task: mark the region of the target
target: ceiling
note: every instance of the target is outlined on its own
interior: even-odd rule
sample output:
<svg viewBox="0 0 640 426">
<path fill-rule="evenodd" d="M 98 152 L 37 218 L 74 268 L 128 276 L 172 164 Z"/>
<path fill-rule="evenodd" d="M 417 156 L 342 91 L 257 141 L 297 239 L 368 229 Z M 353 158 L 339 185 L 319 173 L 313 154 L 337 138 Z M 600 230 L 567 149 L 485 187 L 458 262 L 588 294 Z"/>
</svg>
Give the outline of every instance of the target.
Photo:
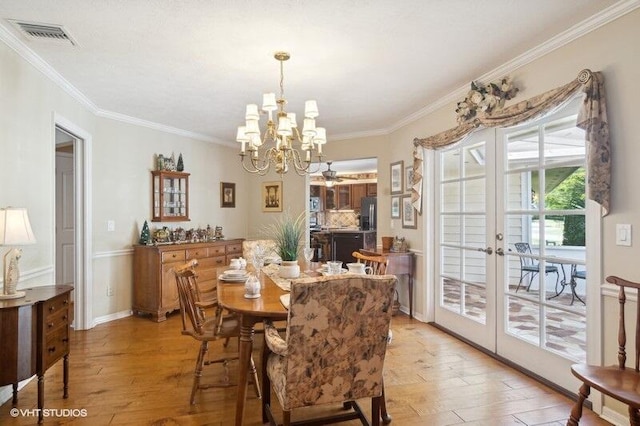
<svg viewBox="0 0 640 426">
<path fill-rule="evenodd" d="M 291 53 L 291 59 L 284 63 L 284 88 L 289 110 L 301 116 L 305 99 L 317 99 L 320 114 L 317 125 L 326 127 L 329 142 L 350 137 L 389 133 L 438 101 L 467 87 L 470 81 L 502 71 L 507 62 L 555 38 L 568 37 L 576 27 L 594 15 L 601 16 L 627 0 L 538 0 L 534 1 L 516 0 L 322 0 L 189 0 L 1 0 L 0 5 L 0 38 L 34 62 L 45 61 L 40 67 L 99 115 L 149 125 L 215 142 L 234 143 L 236 127 L 243 122 L 246 103 L 261 103 L 263 92 L 279 92 L 279 65 L 272 54 L 280 49 Z M 77 44 L 28 39 L 9 20 L 62 25 Z"/>
</svg>

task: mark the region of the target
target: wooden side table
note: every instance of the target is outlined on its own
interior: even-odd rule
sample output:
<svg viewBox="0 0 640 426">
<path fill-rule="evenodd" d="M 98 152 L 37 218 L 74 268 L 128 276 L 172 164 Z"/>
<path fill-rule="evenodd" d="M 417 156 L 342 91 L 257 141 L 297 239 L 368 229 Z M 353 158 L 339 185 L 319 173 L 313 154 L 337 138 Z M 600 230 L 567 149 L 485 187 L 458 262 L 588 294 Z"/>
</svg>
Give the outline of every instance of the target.
<svg viewBox="0 0 640 426">
<path fill-rule="evenodd" d="M 378 250 L 371 250 L 361 249 L 360 252 L 365 255 L 372 256 L 383 256 L 389 259 L 386 272 L 393 275 L 407 275 L 408 279 L 409 306 L 410 318 L 413 319 L 413 288 L 414 284 L 413 280 L 415 261 L 415 254 L 412 252 L 394 252 Z"/>
<path fill-rule="evenodd" d="M 69 348 L 70 325 L 72 320 L 70 293 L 74 287 L 62 285 L 36 287 L 25 290 L 25 297 L 0 301 L 0 371 L 0 385 L 13 384 L 13 406 L 18 403 L 17 390 L 18 382 L 37 374 L 38 378 L 38 395 L 39 423 L 43 423 L 44 393 L 44 375 L 47 369 L 64 357 L 63 374 L 63 397 L 68 398 Z"/>
</svg>

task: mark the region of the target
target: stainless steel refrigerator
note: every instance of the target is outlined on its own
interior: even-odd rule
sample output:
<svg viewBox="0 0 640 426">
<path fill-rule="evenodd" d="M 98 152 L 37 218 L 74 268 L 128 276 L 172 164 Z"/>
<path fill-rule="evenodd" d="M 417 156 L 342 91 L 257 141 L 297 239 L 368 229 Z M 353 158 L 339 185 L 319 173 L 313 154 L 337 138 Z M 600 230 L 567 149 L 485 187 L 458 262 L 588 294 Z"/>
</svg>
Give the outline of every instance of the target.
<svg viewBox="0 0 640 426">
<path fill-rule="evenodd" d="M 364 197 L 361 199 L 360 222 L 360 226 L 361 230 L 375 230 L 377 226 L 377 201 L 376 197 Z"/>
</svg>

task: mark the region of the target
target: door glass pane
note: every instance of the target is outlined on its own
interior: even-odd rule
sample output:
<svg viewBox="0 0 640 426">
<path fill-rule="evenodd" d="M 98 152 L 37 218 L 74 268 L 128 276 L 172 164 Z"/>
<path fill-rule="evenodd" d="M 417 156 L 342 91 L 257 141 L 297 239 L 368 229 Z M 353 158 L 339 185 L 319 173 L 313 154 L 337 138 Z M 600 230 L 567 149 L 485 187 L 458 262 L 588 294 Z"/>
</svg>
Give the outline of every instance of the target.
<svg viewBox="0 0 640 426">
<path fill-rule="evenodd" d="M 463 165 L 464 169 L 464 177 L 469 178 L 469 177 L 484 176 L 485 172 L 485 142 L 472 145 L 464 148 L 464 161 Z"/>
<path fill-rule="evenodd" d="M 461 217 L 456 215 L 457 216 L 442 216 L 441 223 L 441 240 L 443 243 L 450 244 L 461 245 L 461 238 L 460 227 Z"/>
<path fill-rule="evenodd" d="M 453 182 L 442 184 L 441 193 L 441 210 L 444 212 L 460 212 L 460 185 L 458 181 Z"/>
<path fill-rule="evenodd" d="M 441 180 L 457 179 L 461 177 L 460 166 L 460 148 L 442 152 L 440 156 L 441 160 Z"/>
<path fill-rule="evenodd" d="M 586 362 L 586 319 L 584 314 L 579 314 L 559 309 L 547 308 L 545 316 L 545 335 L 546 339 L 545 343 L 545 347 L 564 356 L 577 362 Z"/>
<path fill-rule="evenodd" d="M 484 248 L 486 244 L 486 215 L 476 215 L 470 216 L 464 216 L 464 245 L 479 248 Z"/>
<path fill-rule="evenodd" d="M 539 149 L 540 145 L 538 125 L 523 130 L 519 130 L 509 134 L 506 141 L 505 147 L 507 156 L 506 155 L 506 171 L 532 167 L 537 167 L 539 160 Z"/>
<path fill-rule="evenodd" d="M 457 280 L 446 278 L 442 278 L 441 281 L 442 288 L 441 289 L 441 293 L 442 297 L 441 306 L 458 313 L 460 313 L 461 309 L 461 282 Z"/>
<path fill-rule="evenodd" d="M 486 183 L 486 178 L 478 178 L 464 181 L 464 211 L 469 212 L 482 212 L 486 211 L 486 193 L 485 189 Z"/>
<path fill-rule="evenodd" d="M 507 296 L 505 300 L 507 304 L 507 309 L 508 315 L 506 319 L 506 329 L 508 334 L 531 343 L 538 346 L 540 341 L 539 312 L 539 304 L 520 298 Z"/>
<path fill-rule="evenodd" d="M 465 292 L 464 314 L 477 322 L 484 324 L 486 323 L 486 288 L 483 284 L 482 286 L 465 284 L 464 286 Z"/>
<path fill-rule="evenodd" d="M 464 266 L 463 279 L 468 282 L 478 283 L 481 284 L 486 282 L 486 258 L 487 256 L 484 252 L 471 250 L 464 250 Z"/>
<path fill-rule="evenodd" d="M 443 247 L 442 250 L 441 263 L 441 267 L 442 275 L 456 279 L 460 279 L 461 267 L 461 249 L 448 247 Z"/>
<path fill-rule="evenodd" d="M 544 126 L 544 163 L 548 166 L 561 163 L 573 163 L 582 161 L 585 157 L 585 147 L 584 130 L 576 127 L 576 115 L 567 117 L 549 123 Z"/>
</svg>

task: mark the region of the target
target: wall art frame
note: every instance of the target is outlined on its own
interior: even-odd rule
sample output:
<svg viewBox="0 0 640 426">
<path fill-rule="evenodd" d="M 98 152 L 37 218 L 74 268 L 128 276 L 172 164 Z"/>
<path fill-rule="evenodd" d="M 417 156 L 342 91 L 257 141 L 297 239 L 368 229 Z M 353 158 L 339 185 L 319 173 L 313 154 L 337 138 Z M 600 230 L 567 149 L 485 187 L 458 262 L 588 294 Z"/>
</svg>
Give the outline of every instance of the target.
<svg viewBox="0 0 640 426">
<path fill-rule="evenodd" d="M 401 217 L 401 208 L 400 197 L 398 196 L 392 196 L 391 199 L 391 218 L 394 219 L 400 219 Z"/>
<path fill-rule="evenodd" d="M 222 182 L 220 184 L 220 208 L 236 208 L 236 183 Z"/>
<path fill-rule="evenodd" d="M 403 187 L 404 161 L 399 161 L 390 164 L 390 192 L 392 195 L 397 194 L 403 194 Z"/>
<path fill-rule="evenodd" d="M 410 194 L 406 194 L 401 197 L 402 228 L 409 229 L 417 229 L 417 210 L 413 206 Z"/>
<path fill-rule="evenodd" d="M 282 181 L 276 181 L 272 182 L 262 182 L 262 212 L 283 212 L 283 193 L 282 189 L 283 185 Z"/>
</svg>

